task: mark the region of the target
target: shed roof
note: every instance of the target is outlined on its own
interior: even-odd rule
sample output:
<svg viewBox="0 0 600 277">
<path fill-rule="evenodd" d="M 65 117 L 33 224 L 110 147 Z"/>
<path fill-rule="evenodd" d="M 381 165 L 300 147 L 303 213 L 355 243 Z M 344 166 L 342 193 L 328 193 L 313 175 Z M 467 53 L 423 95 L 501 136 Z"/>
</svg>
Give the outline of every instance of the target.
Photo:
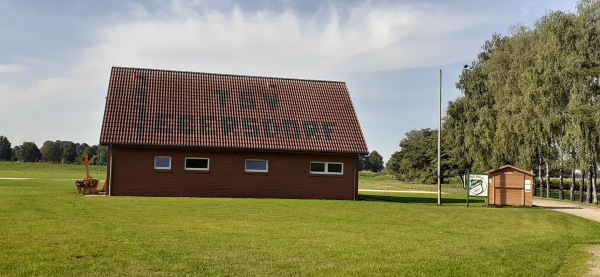
<svg viewBox="0 0 600 277">
<path fill-rule="evenodd" d="M 490 174 L 507 169 L 511 169 L 531 176 L 535 176 L 535 174 L 533 172 L 527 171 L 523 169 L 518 168 L 511 165 L 506 165 L 499 168 L 492 170 L 491 169 L 488 173 Z"/>
<path fill-rule="evenodd" d="M 197 147 L 332 152 L 367 154 L 368 150 L 346 84 L 341 82 L 247 76 L 117 67 L 112 67 L 100 140 L 101 145 L 114 144 Z"/>
</svg>

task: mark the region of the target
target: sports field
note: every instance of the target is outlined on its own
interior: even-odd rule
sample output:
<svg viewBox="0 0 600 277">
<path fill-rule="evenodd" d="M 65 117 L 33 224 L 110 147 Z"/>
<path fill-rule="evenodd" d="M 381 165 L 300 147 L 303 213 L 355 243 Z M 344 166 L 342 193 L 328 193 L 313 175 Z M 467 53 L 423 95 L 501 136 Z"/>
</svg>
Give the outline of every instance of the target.
<svg viewBox="0 0 600 277">
<path fill-rule="evenodd" d="M 0 276 L 125 276 L 177 276 L 188 275 L 211 276 L 508 276 L 582 276 L 587 270 L 585 262 L 592 256 L 583 250 L 588 244 L 600 244 L 600 224 L 566 214 L 534 208 L 487 208 L 479 201 L 469 208 L 464 207 L 464 193 L 459 191 L 444 194 L 445 205 L 441 207 L 434 205 L 436 194 L 369 192 L 370 197 L 384 197 L 401 203 L 358 201 L 189 198 L 85 197 L 77 194 L 72 179 L 84 177 L 84 166 L 36 164 L 0 163 L 0 197 Z M 363 177 L 364 187 L 394 184 L 394 180 L 367 180 Z M 92 175 L 100 177 L 104 169 L 92 167 Z"/>
</svg>

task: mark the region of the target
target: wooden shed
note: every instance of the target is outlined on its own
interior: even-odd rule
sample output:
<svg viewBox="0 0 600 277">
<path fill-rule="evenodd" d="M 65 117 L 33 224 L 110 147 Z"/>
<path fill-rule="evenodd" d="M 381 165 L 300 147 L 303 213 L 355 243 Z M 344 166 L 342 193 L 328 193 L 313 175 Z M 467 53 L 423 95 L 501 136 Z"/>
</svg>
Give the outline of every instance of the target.
<svg viewBox="0 0 600 277">
<path fill-rule="evenodd" d="M 489 172 L 490 179 L 489 198 L 490 205 L 503 206 L 532 206 L 533 193 L 534 189 L 533 186 L 534 184 L 533 179 L 535 175 L 531 172 L 509 165 L 507 165 Z"/>
<path fill-rule="evenodd" d="M 262 198 L 357 199 L 358 189 L 358 156 L 368 151 L 346 84 L 342 82 L 175 71 L 135 68 L 114 67 L 111 73 L 101 134 L 100 144 L 108 146 L 108 195 L 123 196 L 255 197 Z"/>
</svg>

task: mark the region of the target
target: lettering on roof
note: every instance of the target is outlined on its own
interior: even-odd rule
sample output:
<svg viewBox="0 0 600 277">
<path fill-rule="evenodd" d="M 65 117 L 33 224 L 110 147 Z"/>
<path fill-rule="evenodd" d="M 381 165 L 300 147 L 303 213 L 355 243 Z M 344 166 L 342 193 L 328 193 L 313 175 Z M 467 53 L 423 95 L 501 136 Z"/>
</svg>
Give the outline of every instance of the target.
<svg viewBox="0 0 600 277">
<path fill-rule="evenodd" d="M 233 136 L 298 139 L 324 140 L 331 140 L 337 124 L 336 122 L 326 121 L 287 119 L 278 119 L 266 117 L 254 117 L 218 116 L 211 114 L 202 115 L 181 113 L 157 112 L 149 117 L 147 113 L 146 102 L 148 95 L 148 81 L 146 76 L 139 74 L 140 85 L 135 91 L 134 104 L 133 108 L 137 114 L 134 126 L 137 139 L 143 139 L 146 129 L 143 123 L 151 122 L 155 134 L 171 134 L 176 133 L 186 135 L 219 136 Z M 259 93 L 248 91 L 234 92 L 222 90 L 214 92 L 216 105 L 222 112 L 235 103 L 243 110 L 256 110 L 265 109 L 275 112 L 280 106 L 280 100 L 278 94 L 274 92 L 263 92 Z"/>
<path fill-rule="evenodd" d="M 288 120 L 278 120 L 267 118 L 245 118 L 229 117 L 201 116 L 197 117 L 193 115 L 183 114 L 179 114 L 157 113 L 154 120 L 155 124 L 154 129 L 157 134 L 167 134 L 176 133 L 188 135 L 192 134 L 209 135 L 236 136 L 278 138 L 293 138 L 324 139 L 331 140 L 336 122 L 302 121 L 292 119 Z"/>
</svg>

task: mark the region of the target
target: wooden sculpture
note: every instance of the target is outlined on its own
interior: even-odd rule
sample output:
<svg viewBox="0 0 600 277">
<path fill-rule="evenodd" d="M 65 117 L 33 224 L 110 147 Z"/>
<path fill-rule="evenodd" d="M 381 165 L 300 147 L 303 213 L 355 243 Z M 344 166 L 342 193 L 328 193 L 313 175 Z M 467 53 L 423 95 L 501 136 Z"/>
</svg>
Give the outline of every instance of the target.
<svg viewBox="0 0 600 277">
<path fill-rule="evenodd" d="M 76 158 L 80 163 L 85 165 L 86 175 L 84 179 L 78 180 L 75 181 L 78 193 L 87 194 L 97 194 L 97 188 L 99 181 L 90 175 L 90 166 L 96 158 L 95 154 L 91 159 L 88 159 L 87 153 L 84 153 L 83 158 L 78 157 Z"/>
</svg>

